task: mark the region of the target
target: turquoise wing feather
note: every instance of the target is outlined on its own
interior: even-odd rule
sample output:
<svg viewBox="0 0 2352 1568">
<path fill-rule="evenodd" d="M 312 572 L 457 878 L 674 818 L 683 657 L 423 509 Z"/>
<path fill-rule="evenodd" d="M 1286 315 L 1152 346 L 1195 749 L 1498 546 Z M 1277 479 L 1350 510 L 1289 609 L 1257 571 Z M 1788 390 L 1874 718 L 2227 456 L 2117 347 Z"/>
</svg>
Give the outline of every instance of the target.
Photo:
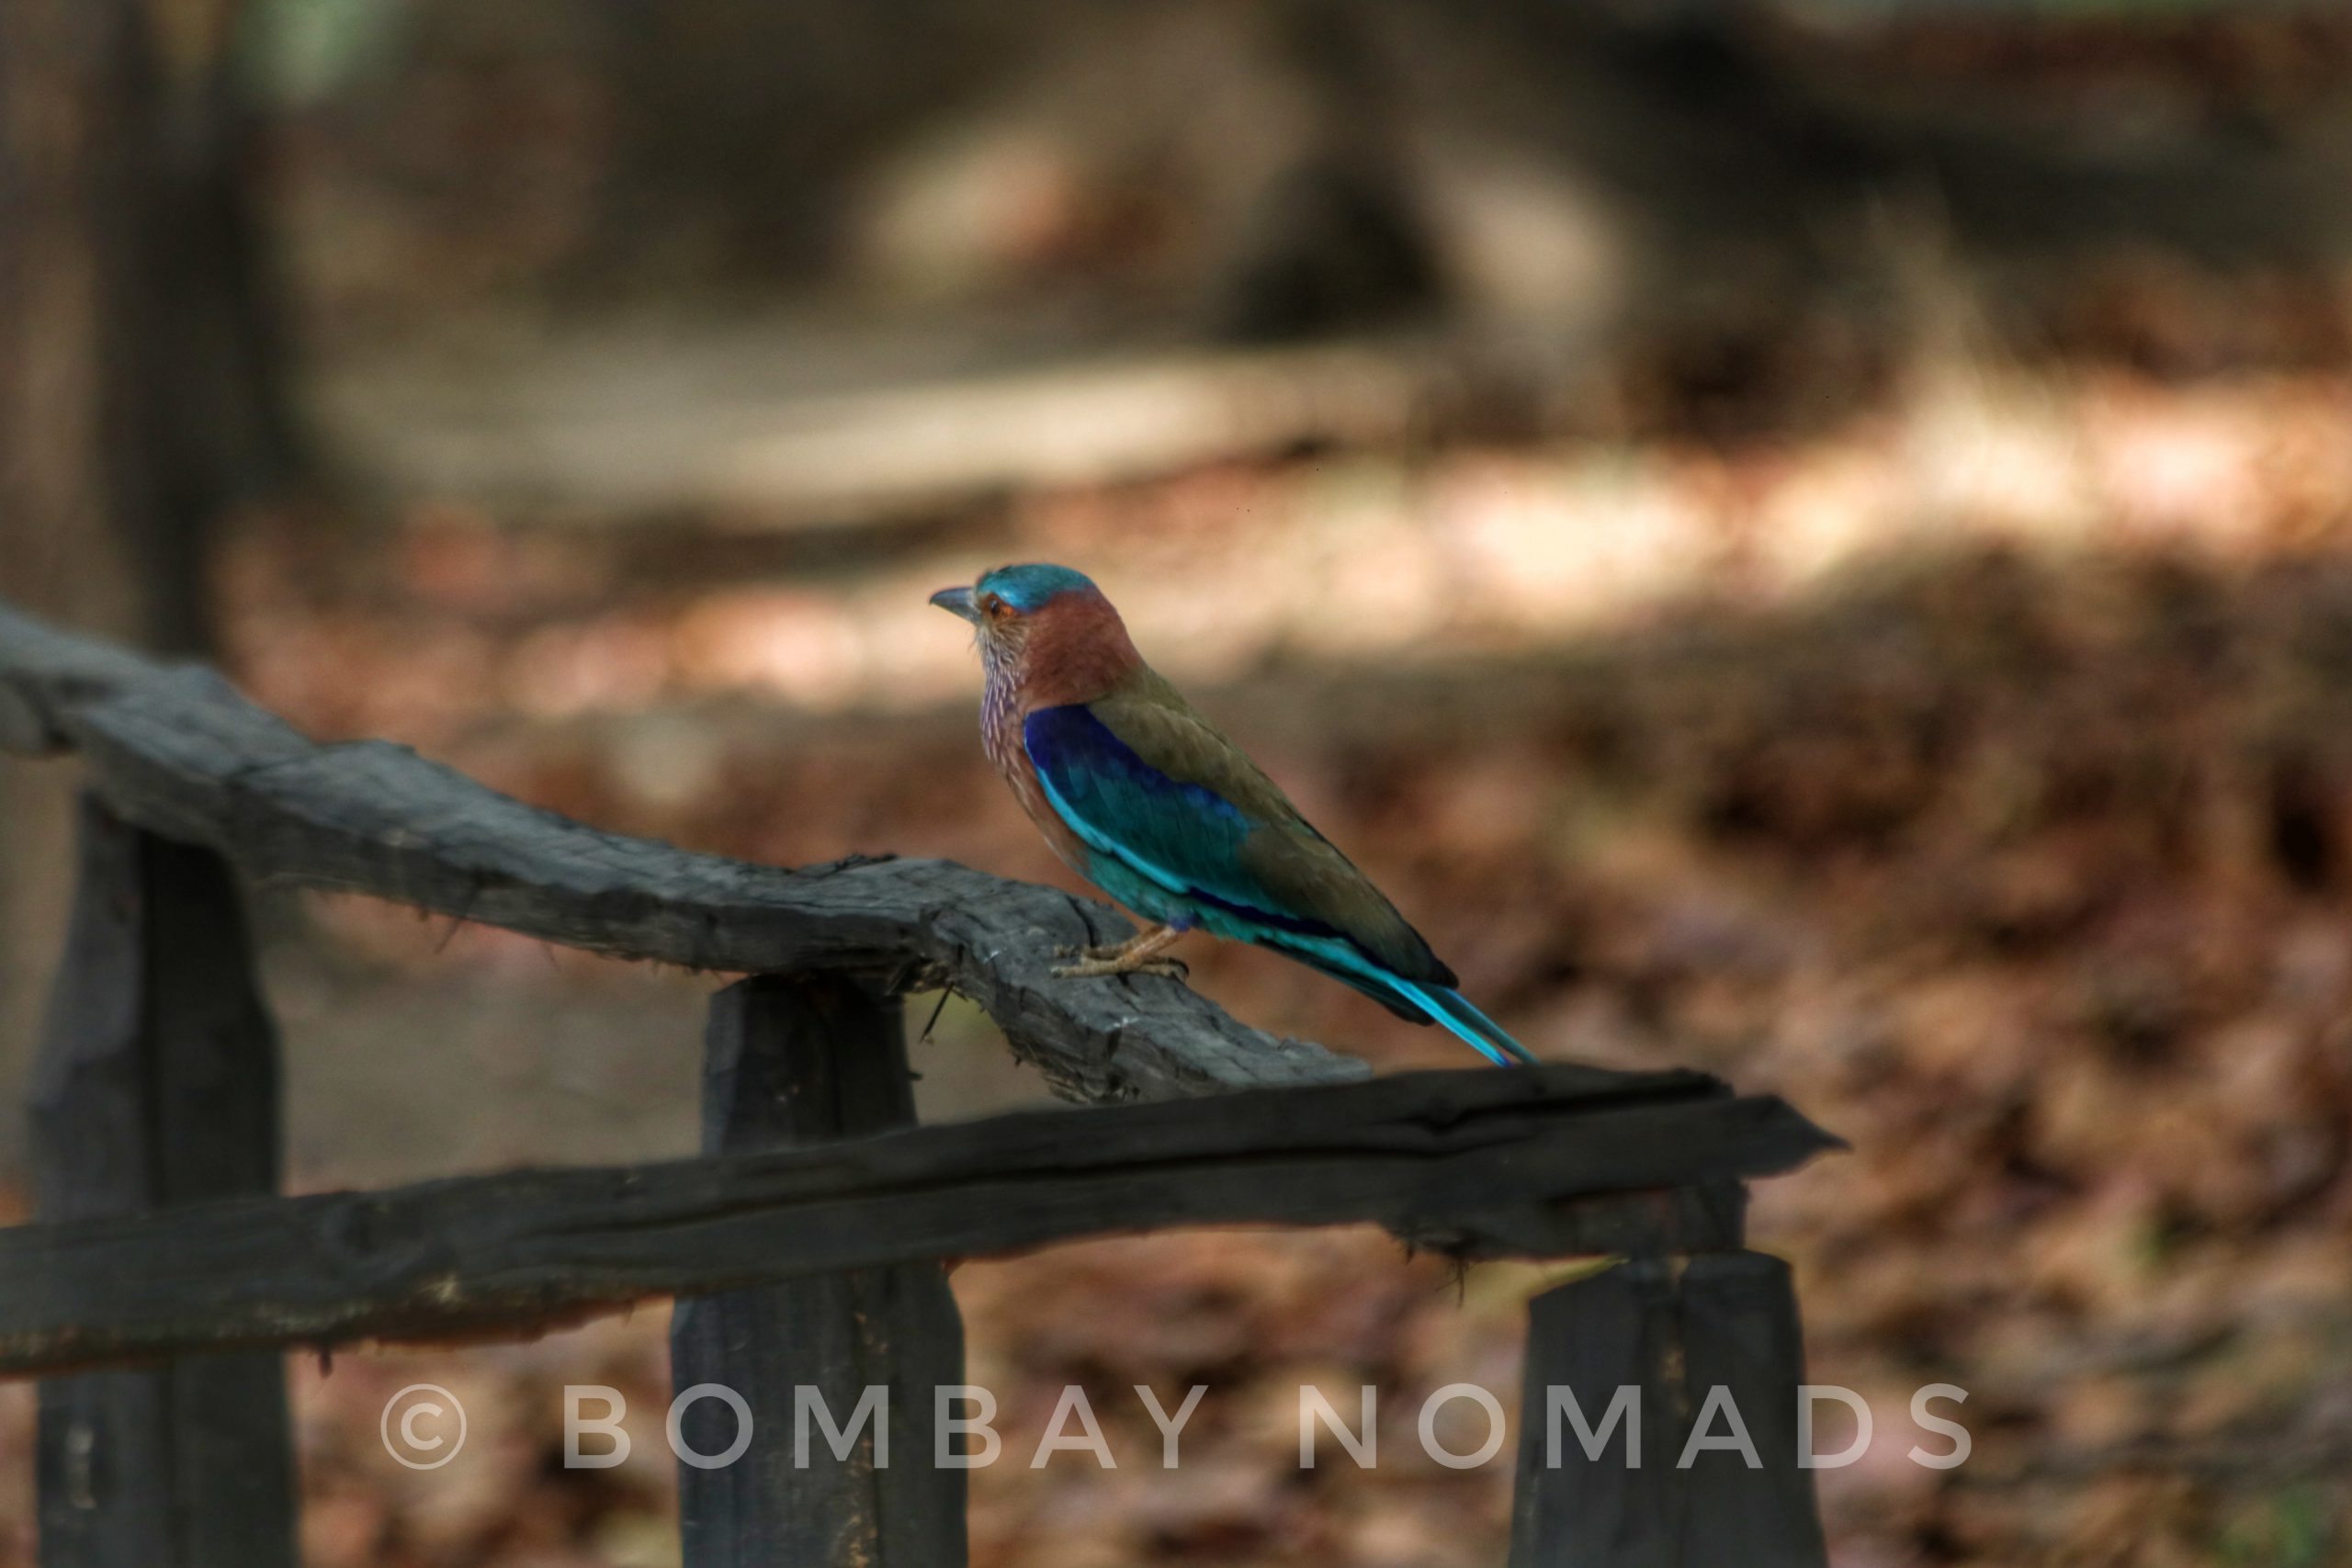
<svg viewBox="0 0 2352 1568">
<path fill-rule="evenodd" d="M 1024 723 L 1024 747 L 1058 816 L 1099 855 L 1108 856 L 1168 896 L 1194 902 L 1212 928 L 1243 921 L 1264 929 L 1233 933 L 1250 941 L 1278 933 L 1336 939 L 1360 950 L 1363 960 L 1386 972 L 1450 986 L 1453 977 L 1376 888 L 1299 817 L 1288 799 L 1228 741 L 1168 693 L 1143 692 L 1032 713 Z"/>
<path fill-rule="evenodd" d="M 1145 914 L 1275 948 L 1354 987 L 1414 1021 L 1437 1021 L 1496 1062 L 1533 1058 L 1453 990 L 1455 977 L 1375 886 L 1307 824 L 1276 785 L 1168 686 L 1147 671 L 1125 689 L 1095 702 L 1036 710 L 1023 722 L 1024 747 L 1053 809 L 1098 859 L 1096 880 Z"/>
<path fill-rule="evenodd" d="M 1023 727 L 1024 745 L 1055 812 L 1096 855 L 1108 857 L 1170 897 L 1260 913 L 1279 913 L 1277 895 L 1255 883 L 1242 867 L 1242 851 L 1260 825 L 1229 800 L 1204 785 L 1180 782 L 1148 764 L 1081 705 L 1044 709 L 1030 715 Z"/>
</svg>

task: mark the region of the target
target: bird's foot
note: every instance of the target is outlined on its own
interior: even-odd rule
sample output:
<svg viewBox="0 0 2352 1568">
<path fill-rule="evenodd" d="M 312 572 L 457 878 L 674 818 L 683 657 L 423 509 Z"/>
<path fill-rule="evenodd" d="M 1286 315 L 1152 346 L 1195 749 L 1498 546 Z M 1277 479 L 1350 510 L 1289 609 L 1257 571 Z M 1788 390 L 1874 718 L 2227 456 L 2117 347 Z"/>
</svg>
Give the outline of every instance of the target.
<svg viewBox="0 0 2352 1568">
<path fill-rule="evenodd" d="M 1057 978 L 1103 977 L 1140 973 L 1183 980 L 1189 974 L 1188 966 L 1179 960 L 1159 956 L 1163 950 L 1178 940 L 1182 933 L 1164 924 L 1146 930 L 1123 944 L 1057 949 L 1056 956 L 1076 957 L 1080 962 L 1055 967 L 1051 972 Z"/>
<path fill-rule="evenodd" d="M 1130 960 L 1114 957 L 1085 958 L 1077 963 L 1054 967 L 1050 972 L 1057 978 L 1106 977 L 1132 974 L 1147 974 L 1182 980 L 1189 976 L 1189 967 L 1183 961 L 1172 958 L 1146 956 Z"/>
</svg>

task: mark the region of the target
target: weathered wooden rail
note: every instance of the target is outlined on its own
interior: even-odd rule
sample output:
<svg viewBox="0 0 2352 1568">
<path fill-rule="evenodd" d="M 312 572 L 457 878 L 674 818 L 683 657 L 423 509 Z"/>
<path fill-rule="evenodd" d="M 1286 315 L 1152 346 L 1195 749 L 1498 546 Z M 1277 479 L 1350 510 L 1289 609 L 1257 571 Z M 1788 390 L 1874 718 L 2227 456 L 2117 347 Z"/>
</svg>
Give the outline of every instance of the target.
<svg viewBox="0 0 2352 1568">
<path fill-rule="evenodd" d="M 1051 951 L 1122 931 L 1104 907 L 935 862 L 858 858 L 796 872 L 731 862 L 603 832 L 527 807 L 390 744 L 313 745 L 201 668 L 164 668 L 0 609 L 0 750 L 79 753 L 88 775 L 79 890 L 33 1089 L 38 1222 L 0 1232 L 0 1373 L 43 1376 L 38 1459 L 42 1560 L 53 1568 L 266 1568 L 297 1560 L 281 1351 L 537 1331 L 663 1293 L 680 1297 L 672 1337 L 675 1382 L 734 1388 L 766 1432 L 789 1428 L 796 1388 L 816 1386 L 835 1411 L 883 1384 L 900 1452 L 931 1452 L 931 1387 L 962 1382 L 962 1332 L 941 1260 L 1173 1224 L 1380 1223 L 1408 1242 L 1466 1257 L 1618 1255 L 1628 1261 L 1534 1302 L 1512 1564 L 1817 1566 L 1824 1547 L 1795 1438 L 1801 1344 L 1786 1268 L 1741 1247 L 1746 1180 L 1786 1170 L 1834 1143 L 1785 1105 L 1689 1072 L 1615 1073 L 1572 1066 L 1369 1077 L 1356 1060 L 1248 1028 L 1171 980 L 1053 981 Z M 517 1171 L 364 1193 L 277 1196 L 277 1050 L 240 910 L 238 879 L 369 893 L 595 951 L 752 975 L 718 994 L 706 1048 L 704 1157 L 634 1168 Z M 845 1461 L 771 1443 L 728 1469 L 681 1468 L 687 1563 L 950 1565 L 964 1560 L 964 1470 L 872 1462 L 870 1428 Z M 1062 1095 L 1099 1108 L 915 1127 L 898 996 L 944 984 L 978 1001 Z M 1627 1382 L 1650 1400 L 1640 1469 L 1543 1452 L 1546 1385 L 1567 1385 L 1594 1412 Z M 1758 1472 L 1720 1452 L 1674 1465 L 1707 1386 L 1730 1387 L 1767 1465 Z"/>
</svg>

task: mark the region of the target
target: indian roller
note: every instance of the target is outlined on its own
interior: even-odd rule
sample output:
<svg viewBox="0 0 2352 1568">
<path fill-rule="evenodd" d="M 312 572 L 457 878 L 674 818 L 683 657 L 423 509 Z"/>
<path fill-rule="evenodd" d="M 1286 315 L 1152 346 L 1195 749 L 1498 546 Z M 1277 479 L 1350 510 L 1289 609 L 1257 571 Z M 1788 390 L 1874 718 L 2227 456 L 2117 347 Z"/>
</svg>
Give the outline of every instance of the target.
<svg viewBox="0 0 2352 1568">
<path fill-rule="evenodd" d="M 1063 565 L 1026 564 L 993 569 L 970 586 L 943 589 L 929 601 L 973 624 L 986 672 L 981 733 L 987 755 L 1058 855 L 1091 883 L 1145 919 L 1144 930 L 1125 944 L 1063 953 L 1079 961 L 1055 970 L 1063 978 L 1184 972 L 1164 951 L 1191 930 L 1271 948 L 1367 994 L 1409 1021 L 1441 1024 L 1498 1066 L 1536 1059 L 1456 990 L 1457 979 L 1389 900 L 1301 815 L 1279 787 L 1139 656 L 1116 610 L 1089 578 Z"/>
</svg>

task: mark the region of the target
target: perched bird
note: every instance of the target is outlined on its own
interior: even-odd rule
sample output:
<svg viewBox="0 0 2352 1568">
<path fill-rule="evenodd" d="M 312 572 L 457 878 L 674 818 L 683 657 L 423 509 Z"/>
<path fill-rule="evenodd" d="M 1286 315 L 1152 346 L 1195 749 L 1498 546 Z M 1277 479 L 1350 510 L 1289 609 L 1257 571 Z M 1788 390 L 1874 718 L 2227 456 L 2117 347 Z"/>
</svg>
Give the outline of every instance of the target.
<svg viewBox="0 0 2352 1568">
<path fill-rule="evenodd" d="M 1064 566 L 1031 563 L 991 570 L 971 586 L 943 589 L 930 601 L 973 624 L 987 675 L 981 730 L 986 751 L 1026 811 L 1065 862 L 1148 923 L 1125 945 L 1077 951 L 1078 962 L 1054 971 L 1064 977 L 1183 972 L 1163 951 L 1192 929 L 1277 950 L 1366 994 L 1413 1022 L 1439 1022 L 1498 1066 L 1536 1059 L 1456 990 L 1457 978 L 1378 889 L 1306 820 L 1276 784 L 1139 657 L 1116 610 L 1087 577 Z"/>
</svg>

